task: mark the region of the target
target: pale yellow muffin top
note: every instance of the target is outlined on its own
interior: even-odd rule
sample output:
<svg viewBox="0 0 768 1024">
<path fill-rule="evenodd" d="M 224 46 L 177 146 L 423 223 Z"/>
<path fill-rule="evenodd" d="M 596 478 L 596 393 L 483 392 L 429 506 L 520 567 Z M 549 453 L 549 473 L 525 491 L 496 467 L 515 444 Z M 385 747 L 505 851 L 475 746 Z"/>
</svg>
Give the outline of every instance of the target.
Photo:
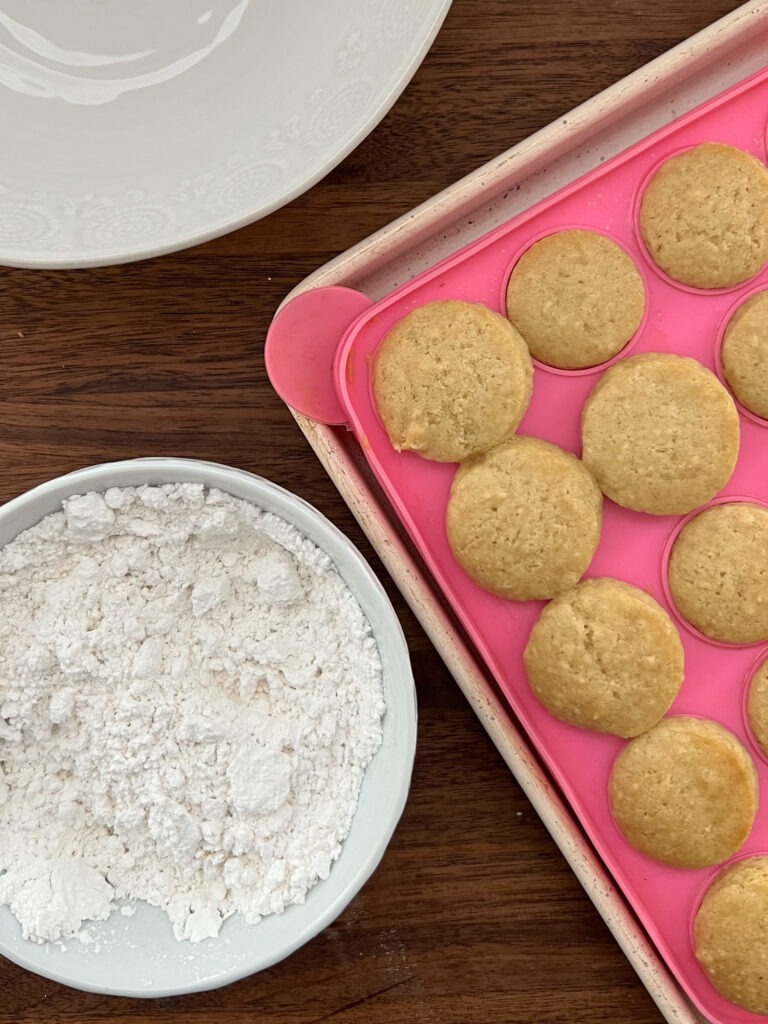
<svg viewBox="0 0 768 1024">
<path fill-rule="evenodd" d="M 768 640 L 768 508 L 749 502 L 727 502 L 711 506 L 686 523 L 672 546 L 668 568 L 668 580 L 671 593 L 678 610 L 685 619 L 707 636 L 726 643 L 747 644 Z"/>
<path fill-rule="evenodd" d="M 766 939 L 766 923 L 768 919 L 768 857 L 759 855 L 742 859 L 722 870 L 705 893 L 694 920 L 694 944 L 695 954 L 714 987 L 725 999 L 756 1014 L 768 1015 L 768 943 Z"/>
<path fill-rule="evenodd" d="M 617 362 L 603 374 L 585 403 L 582 415 L 583 460 L 608 498 L 625 507 L 658 515 L 684 514 L 707 502 L 728 482 L 736 465 L 740 440 L 740 419 L 733 399 L 714 374 L 694 359 L 666 353 L 643 353 Z"/>
<path fill-rule="evenodd" d="M 586 570 L 598 545 L 602 519 L 602 496 L 592 477 L 577 457 L 542 439 L 518 435 L 485 453 L 468 460 L 459 469 L 453 482 L 446 515 L 447 539 L 458 562 L 481 587 L 504 597 L 519 600 L 548 599 L 572 587 Z"/>
<path fill-rule="evenodd" d="M 737 852 L 750 834 L 758 807 L 758 780 L 754 763 L 744 747 L 732 733 L 716 722 L 687 716 L 665 717 L 650 730 L 629 741 L 615 762 L 609 782 L 609 799 L 616 823 L 630 845 L 655 860 L 669 865 L 695 869 L 720 863 Z"/>
<path fill-rule="evenodd" d="M 724 375 L 732 391 L 742 405 L 757 416 L 768 419 L 768 288 L 754 295 L 739 307 L 728 324 L 723 341 L 721 358 Z"/>
<path fill-rule="evenodd" d="M 689 286 L 706 289 L 730 287 L 754 277 L 768 260 L 768 169 L 754 156 L 732 146 L 709 142 L 689 149 L 665 161 L 648 184 L 641 201 L 640 230 L 650 255 L 656 264 L 673 279 Z"/>
<path fill-rule="evenodd" d="M 546 605 L 533 628 L 523 654 L 527 675 L 532 691 L 554 716 L 573 725 L 626 737 L 636 736 L 653 726 L 669 710 L 683 682 L 684 653 L 678 632 L 667 612 L 647 593 L 627 583 L 609 577 L 584 580 Z"/>
<path fill-rule="evenodd" d="M 527 409 L 532 392 L 533 368 L 527 347 L 517 331 L 503 316 L 480 304 L 451 300 L 432 302 L 415 309 L 392 327 L 376 353 L 373 370 L 373 390 L 378 411 L 394 449 L 415 451 L 425 458 L 442 462 L 455 462 L 486 450 L 515 432 Z"/>
<path fill-rule="evenodd" d="M 621 350 L 637 331 L 645 309 L 645 290 L 642 277 L 632 258 L 613 240 L 595 231 L 572 228 L 548 235 L 532 245 L 521 257 L 513 268 L 506 291 L 507 316 L 521 334 L 533 356 L 545 364 L 564 369 L 574 369 L 594 366 L 611 358 Z"/>
</svg>

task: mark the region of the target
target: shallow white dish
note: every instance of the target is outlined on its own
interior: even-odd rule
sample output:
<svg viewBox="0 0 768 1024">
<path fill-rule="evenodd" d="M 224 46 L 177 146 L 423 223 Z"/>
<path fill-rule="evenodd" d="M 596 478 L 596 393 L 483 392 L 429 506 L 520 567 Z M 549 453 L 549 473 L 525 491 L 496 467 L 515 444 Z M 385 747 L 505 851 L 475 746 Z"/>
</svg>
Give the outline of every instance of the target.
<svg viewBox="0 0 768 1024">
<path fill-rule="evenodd" d="M 0 167 L 0 264 L 48 268 L 106 265 L 158 255 L 221 235 L 275 210 L 313 185 L 356 146 L 389 110 L 418 67 L 446 15 L 451 0 L 320 0 L 298 3 L 273 0 L 1 0 L 0 5 L 0 133 L 4 151 Z"/>
<path fill-rule="evenodd" d="M 143 903 L 131 918 L 115 913 L 105 922 L 87 926 L 95 942 L 86 946 L 77 941 L 40 945 L 22 940 L 20 927 L 7 907 L 0 907 L 0 954 L 43 976 L 82 990 L 137 997 L 160 997 L 215 988 L 266 968 L 286 957 L 330 924 L 353 898 L 378 865 L 404 808 L 409 788 L 416 743 L 416 698 L 407 647 L 399 622 L 381 584 L 349 540 L 305 501 L 257 476 L 217 464 L 174 458 L 148 458 L 94 466 L 54 479 L 0 507 L 0 547 L 51 512 L 58 511 L 65 496 L 111 487 L 189 481 L 217 488 L 258 505 L 293 524 L 330 556 L 369 620 L 380 651 L 387 708 L 383 723 L 383 743 L 365 773 L 359 804 L 341 854 L 328 878 L 311 889 L 305 902 L 249 926 L 238 916 L 226 920 L 218 937 L 197 944 L 175 940 L 166 914 Z"/>
</svg>

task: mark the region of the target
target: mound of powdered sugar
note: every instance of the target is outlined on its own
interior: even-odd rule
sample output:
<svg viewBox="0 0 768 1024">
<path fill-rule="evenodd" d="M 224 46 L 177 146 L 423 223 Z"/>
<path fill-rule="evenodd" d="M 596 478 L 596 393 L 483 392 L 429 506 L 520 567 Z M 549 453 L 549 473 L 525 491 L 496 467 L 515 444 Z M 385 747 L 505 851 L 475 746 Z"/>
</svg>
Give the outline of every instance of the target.
<svg viewBox="0 0 768 1024">
<path fill-rule="evenodd" d="M 225 917 L 238 912 L 250 923 L 303 900 L 314 883 L 327 877 L 350 826 L 366 767 L 381 743 L 384 709 L 380 656 L 368 621 L 327 555 L 284 520 L 221 492 L 190 484 L 120 488 L 75 497 L 0 551 L 0 902 L 10 906 L 27 938 L 40 942 L 81 934 L 84 922 L 106 919 L 119 900 L 144 900 L 167 911 L 177 938 L 196 941 L 217 934 Z"/>
</svg>

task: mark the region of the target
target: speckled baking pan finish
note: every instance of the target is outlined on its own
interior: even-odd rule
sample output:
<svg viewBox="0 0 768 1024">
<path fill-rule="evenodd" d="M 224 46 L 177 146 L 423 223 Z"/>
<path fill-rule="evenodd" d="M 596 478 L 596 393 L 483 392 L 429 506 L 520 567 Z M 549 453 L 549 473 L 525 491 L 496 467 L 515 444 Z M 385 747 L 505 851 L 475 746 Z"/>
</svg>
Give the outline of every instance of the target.
<svg viewBox="0 0 768 1024">
<path fill-rule="evenodd" d="M 596 847 L 673 972 L 696 1006 L 712 1021 L 734 1024 L 756 1019 L 717 995 L 693 955 L 691 929 L 696 907 L 718 867 L 685 870 L 661 865 L 631 848 L 616 825 L 608 803 L 608 778 L 625 741 L 561 723 L 541 708 L 526 680 L 522 651 L 543 603 L 507 601 L 474 584 L 454 558 L 446 537 L 445 514 L 456 468 L 394 450 L 378 417 L 371 387 L 371 365 L 387 331 L 412 309 L 441 298 L 480 302 L 503 314 L 508 279 L 520 256 L 536 241 L 562 229 L 589 229 L 612 237 L 637 264 L 646 290 L 646 312 L 639 329 L 615 358 L 597 367 L 569 371 L 536 364 L 532 401 L 519 433 L 541 437 L 579 455 L 581 451 L 581 415 L 586 399 L 609 365 L 647 351 L 693 357 L 723 380 L 718 346 L 728 320 L 740 304 L 768 285 L 768 266 L 733 287 L 701 289 L 675 282 L 650 258 L 640 233 L 639 212 L 644 191 L 655 170 L 670 156 L 704 143 L 719 142 L 738 148 L 765 162 L 768 118 L 768 69 L 763 69 L 491 231 L 369 305 L 351 303 L 345 324 L 343 293 L 333 305 L 326 332 L 343 340 L 333 348 L 335 396 L 343 418 L 352 427 L 366 459 L 429 568 Z M 712 718 L 739 738 L 756 765 L 761 793 L 768 792 L 768 763 L 754 740 L 743 712 L 745 688 L 755 668 L 768 653 L 764 644 L 721 644 L 702 635 L 684 621 L 672 601 L 666 575 L 670 547 L 685 518 L 681 515 L 654 515 L 622 508 L 606 498 L 601 542 L 586 576 L 611 576 L 630 582 L 653 596 L 674 617 L 685 649 L 685 681 L 669 713 Z M 764 471 L 768 442 L 768 424 L 739 407 L 740 447 L 734 472 L 712 500 L 768 501 L 768 484 Z M 768 817 L 762 810 L 739 856 L 768 849 Z M 296 302 L 317 302 L 321 292 L 305 292 Z"/>
</svg>

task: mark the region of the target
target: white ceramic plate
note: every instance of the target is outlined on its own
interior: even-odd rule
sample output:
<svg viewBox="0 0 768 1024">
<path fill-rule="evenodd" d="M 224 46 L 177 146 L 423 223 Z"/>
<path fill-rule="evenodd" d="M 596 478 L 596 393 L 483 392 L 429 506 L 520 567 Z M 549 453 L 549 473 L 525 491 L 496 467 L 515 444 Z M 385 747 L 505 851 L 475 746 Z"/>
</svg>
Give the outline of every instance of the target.
<svg viewBox="0 0 768 1024">
<path fill-rule="evenodd" d="M 176 941 L 165 913 L 142 903 L 131 918 L 115 913 L 105 922 L 87 925 L 94 943 L 36 944 L 23 940 L 19 925 L 7 907 L 0 907 L 0 953 L 31 971 L 79 989 L 135 997 L 158 997 L 205 990 L 223 985 L 277 963 L 319 933 L 339 915 L 376 868 L 398 822 L 408 794 L 416 743 L 416 700 L 407 647 L 399 622 L 381 584 L 356 549 L 332 524 L 301 499 L 263 479 L 235 469 L 195 460 L 154 458 L 100 465 L 56 478 L 7 503 L 0 511 L 0 547 L 48 513 L 59 510 L 63 499 L 69 495 L 119 486 L 189 481 L 216 487 L 287 519 L 329 555 L 370 621 L 382 660 L 386 705 L 382 744 L 366 771 L 351 829 L 328 879 L 315 884 L 305 902 L 249 926 L 237 915 L 225 921 L 219 936 L 196 944 Z"/>
<path fill-rule="evenodd" d="M 158 255 L 226 233 L 275 210 L 313 185 L 355 147 L 388 111 L 418 67 L 446 15 L 451 0 L 16 0 L 0 0 L 0 263 L 13 266 L 70 267 L 105 265 Z"/>
</svg>

